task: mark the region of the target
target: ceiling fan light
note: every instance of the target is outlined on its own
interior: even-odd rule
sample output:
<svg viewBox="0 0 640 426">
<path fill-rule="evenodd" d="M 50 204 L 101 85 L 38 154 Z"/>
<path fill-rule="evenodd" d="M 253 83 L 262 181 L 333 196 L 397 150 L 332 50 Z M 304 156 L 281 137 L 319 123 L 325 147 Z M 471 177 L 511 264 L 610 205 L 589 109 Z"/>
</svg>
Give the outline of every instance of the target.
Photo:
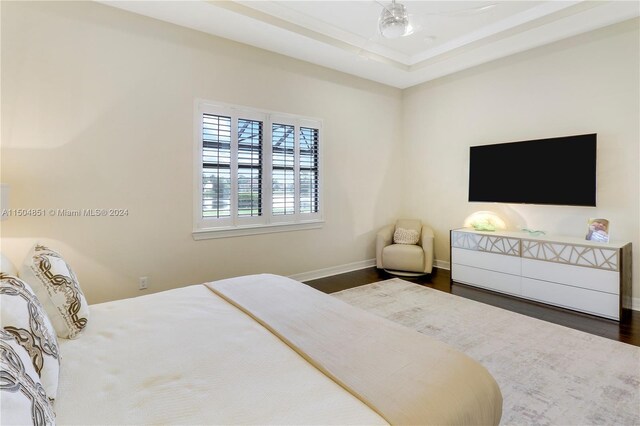
<svg viewBox="0 0 640 426">
<path fill-rule="evenodd" d="M 405 6 L 394 1 L 389 6 L 384 8 L 379 19 L 379 30 L 382 36 L 391 39 L 406 36 L 412 34 L 414 30 L 409 21 Z"/>
<path fill-rule="evenodd" d="M 414 27 L 410 24 L 412 23 L 408 22 L 405 28 L 405 33 L 401 36 L 408 36 L 414 33 Z"/>
<path fill-rule="evenodd" d="M 381 33 L 385 38 L 391 39 L 398 38 L 404 36 L 406 29 L 406 25 L 400 22 L 392 22 L 394 23 L 389 23 L 379 29 Z"/>
</svg>

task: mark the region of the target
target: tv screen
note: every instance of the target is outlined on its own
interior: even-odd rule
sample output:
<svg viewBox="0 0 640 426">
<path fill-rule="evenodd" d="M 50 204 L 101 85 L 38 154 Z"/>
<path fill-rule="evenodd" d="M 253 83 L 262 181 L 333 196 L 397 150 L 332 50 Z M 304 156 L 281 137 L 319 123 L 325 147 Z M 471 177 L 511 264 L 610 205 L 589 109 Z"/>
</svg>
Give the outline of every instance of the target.
<svg viewBox="0 0 640 426">
<path fill-rule="evenodd" d="M 555 205 L 596 206 L 596 148 L 597 134 L 582 135 L 518 142 L 496 144 L 470 147 L 469 188 L 469 202 L 492 202 Z"/>
</svg>

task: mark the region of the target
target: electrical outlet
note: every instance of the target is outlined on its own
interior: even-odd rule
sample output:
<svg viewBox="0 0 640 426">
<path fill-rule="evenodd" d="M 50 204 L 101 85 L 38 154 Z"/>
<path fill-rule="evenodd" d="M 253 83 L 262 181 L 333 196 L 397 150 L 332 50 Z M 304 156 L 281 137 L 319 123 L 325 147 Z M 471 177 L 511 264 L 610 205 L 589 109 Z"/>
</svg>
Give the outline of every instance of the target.
<svg viewBox="0 0 640 426">
<path fill-rule="evenodd" d="M 139 290 L 144 290 L 148 288 L 148 277 L 144 276 L 145 277 L 139 277 Z"/>
</svg>

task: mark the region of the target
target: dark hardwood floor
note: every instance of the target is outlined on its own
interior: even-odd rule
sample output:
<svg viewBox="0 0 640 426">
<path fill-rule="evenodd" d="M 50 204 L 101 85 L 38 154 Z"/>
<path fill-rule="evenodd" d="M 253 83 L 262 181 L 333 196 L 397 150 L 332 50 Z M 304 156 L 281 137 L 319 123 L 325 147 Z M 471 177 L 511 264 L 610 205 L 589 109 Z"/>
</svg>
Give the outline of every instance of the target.
<svg viewBox="0 0 640 426">
<path fill-rule="evenodd" d="M 456 283 L 451 284 L 448 270 L 434 268 L 433 274 L 415 278 L 397 277 L 374 267 L 309 281 L 305 283 L 325 293 L 331 293 L 371 283 L 393 278 L 401 278 L 428 287 L 491 305 L 536 318 L 607 338 L 635 345 L 640 347 L 640 311 L 628 311 L 625 319 L 620 322 L 600 318 L 589 315 L 541 304 Z"/>
</svg>

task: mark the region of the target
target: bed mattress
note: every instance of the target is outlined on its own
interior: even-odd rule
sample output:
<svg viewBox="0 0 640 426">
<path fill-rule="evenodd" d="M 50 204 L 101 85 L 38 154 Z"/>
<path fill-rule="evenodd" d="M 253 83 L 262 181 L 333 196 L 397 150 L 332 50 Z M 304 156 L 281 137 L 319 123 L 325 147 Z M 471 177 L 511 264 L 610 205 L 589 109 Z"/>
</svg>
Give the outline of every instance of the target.
<svg viewBox="0 0 640 426">
<path fill-rule="evenodd" d="M 61 368 L 58 395 L 55 404 L 58 424 L 341 424 L 385 424 L 498 425 L 501 415 L 502 397 L 496 382 L 480 364 L 444 343 L 356 308 L 288 278 L 265 274 L 236 278 L 182 288 L 146 296 L 91 306 L 91 320 L 79 339 L 60 341 Z"/>
<path fill-rule="evenodd" d="M 55 403 L 58 424 L 361 424 L 389 424 L 361 401 L 318 370 L 261 325 L 202 285 L 197 285 L 155 294 L 91 306 L 91 320 L 82 336 L 75 340 L 59 340 L 62 360 L 58 397 Z"/>
</svg>

